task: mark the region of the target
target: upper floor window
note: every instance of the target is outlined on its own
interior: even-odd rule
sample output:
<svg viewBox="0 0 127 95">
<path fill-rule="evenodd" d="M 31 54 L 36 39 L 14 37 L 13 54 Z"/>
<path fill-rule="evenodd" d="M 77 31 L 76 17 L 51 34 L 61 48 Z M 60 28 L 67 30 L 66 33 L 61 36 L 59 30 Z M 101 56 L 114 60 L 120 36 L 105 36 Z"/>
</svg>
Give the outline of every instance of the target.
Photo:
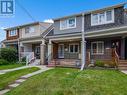
<svg viewBox="0 0 127 95">
<path fill-rule="evenodd" d="M 92 26 L 97 25 L 105 24 L 109 23 L 113 23 L 114 21 L 114 10 L 109 10 L 107 11 L 95 14 L 91 14 L 91 24 Z"/>
<path fill-rule="evenodd" d="M 26 27 L 25 29 L 25 33 L 31 33 L 35 32 L 35 28 L 33 27 Z"/>
<path fill-rule="evenodd" d="M 60 22 L 60 29 L 62 30 L 71 28 L 75 28 L 76 26 L 76 16 L 75 18 L 71 18 L 62 20 Z"/>
<path fill-rule="evenodd" d="M 10 31 L 9 32 L 9 36 L 16 36 L 17 34 L 17 30 L 15 29 Z"/>
</svg>

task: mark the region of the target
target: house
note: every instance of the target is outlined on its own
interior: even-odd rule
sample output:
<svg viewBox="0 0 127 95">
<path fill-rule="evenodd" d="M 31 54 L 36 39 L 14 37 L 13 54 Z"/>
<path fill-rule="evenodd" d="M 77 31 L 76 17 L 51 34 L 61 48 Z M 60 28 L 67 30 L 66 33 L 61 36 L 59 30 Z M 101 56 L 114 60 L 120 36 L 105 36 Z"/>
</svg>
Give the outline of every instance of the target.
<svg viewBox="0 0 127 95">
<path fill-rule="evenodd" d="M 85 42 L 82 42 L 82 32 L 86 33 L 85 34 L 86 48 L 86 63 L 92 63 L 96 61 L 97 60 L 107 60 L 105 61 L 112 60 L 113 55 L 117 60 L 119 55 L 120 60 L 126 60 L 127 58 L 127 35 L 126 37 L 127 31 L 127 11 L 124 6 L 125 6 L 125 2 L 124 4 L 121 4 L 108 7 L 96 10 L 81 13 L 63 17 L 54 19 L 54 28 L 45 38 L 49 40 L 48 47 L 48 63 L 51 64 L 64 64 L 73 65 L 77 63 L 81 63 L 81 60 L 83 60 L 83 56 L 82 58 L 84 48 L 82 48 Z M 114 47 L 115 49 L 114 53 L 113 51 Z"/>
<path fill-rule="evenodd" d="M 126 55 L 127 49 L 127 35 L 126 37 L 127 31 L 127 9 L 123 6 L 125 6 L 125 3 L 121 4 L 120 4 L 100 9 L 76 14 L 62 17 L 54 19 L 54 24 L 47 23 L 41 22 L 36 22 L 19 26 L 8 28 L 4 30 L 6 30 L 7 40 L 3 41 L 6 47 L 14 47 L 18 49 L 20 61 L 24 56 L 26 57 L 27 55 L 28 63 L 29 63 L 34 59 L 40 59 L 41 64 L 47 64 L 50 66 L 58 65 L 59 66 L 71 66 L 69 67 L 81 66 L 81 64 L 86 63 L 86 67 L 89 63 L 94 63 L 98 60 L 109 61 L 115 61 L 115 62 L 117 66 L 119 62 L 123 65 L 122 63 L 126 63 L 127 57 L 127 53 Z"/>
<path fill-rule="evenodd" d="M 6 47 L 12 47 L 17 49 L 19 56 L 19 58 L 20 62 L 22 58 L 27 56 L 28 62 L 31 62 L 32 60 L 39 59 L 38 62 L 39 64 L 41 60 L 41 63 L 43 63 L 44 57 L 44 51 L 46 50 L 42 50 L 46 48 L 43 48 L 43 44 L 45 45 L 44 39 L 42 39 L 42 34 L 44 34 L 48 28 L 49 28 L 53 25 L 51 23 L 39 22 L 34 22 L 32 23 L 26 24 L 13 27 L 12 27 L 5 29 L 6 33 L 6 40 L 3 41 L 3 43 L 4 43 Z"/>
</svg>

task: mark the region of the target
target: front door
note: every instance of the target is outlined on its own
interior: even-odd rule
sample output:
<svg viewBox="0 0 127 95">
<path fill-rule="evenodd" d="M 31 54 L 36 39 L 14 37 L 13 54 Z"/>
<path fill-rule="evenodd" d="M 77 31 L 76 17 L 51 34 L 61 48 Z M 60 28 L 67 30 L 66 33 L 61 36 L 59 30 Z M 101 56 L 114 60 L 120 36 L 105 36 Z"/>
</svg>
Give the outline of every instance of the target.
<svg viewBox="0 0 127 95">
<path fill-rule="evenodd" d="M 127 59 L 127 36 L 125 39 L 125 54 L 124 52 L 125 56 L 126 61 Z"/>
<path fill-rule="evenodd" d="M 40 46 L 36 46 L 35 49 L 35 55 L 37 59 L 40 59 Z"/>
<path fill-rule="evenodd" d="M 60 44 L 58 48 L 58 57 L 60 58 L 64 58 L 64 44 Z"/>
</svg>

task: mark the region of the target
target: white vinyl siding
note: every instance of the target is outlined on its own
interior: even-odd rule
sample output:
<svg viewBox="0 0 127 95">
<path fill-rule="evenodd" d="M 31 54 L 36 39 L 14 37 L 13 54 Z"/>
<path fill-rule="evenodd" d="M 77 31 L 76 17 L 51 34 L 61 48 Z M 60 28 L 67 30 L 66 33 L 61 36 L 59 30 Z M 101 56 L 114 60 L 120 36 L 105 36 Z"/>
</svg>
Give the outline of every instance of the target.
<svg viewBox="0 0 127 95">
<path fill-rule="evenodd" d="M 17 29 L 16 29 L 9 31 L 9 36 L 16 36 L 17 34 Z"/>
<path fill-rule="evenodd" d="M 65 20 L 60 20 L 60 30 L 62 30 L 72 28 L 76 28 L 76 17 L 72 17 L 74 18 L 63 19 Z"/>
<path fill-rule="evenodd" d="M 114 21 L 114 10 L 109 10 L 104 12 L 93 14 L 91 14 L 91 26 L 99 25 L 104 24 L 113 23 Z"/>
<path fill-rule="evenodd" d="M 92 42 L 91 45 L 91 51 L 92 55 L 97 54 L 104 54 L 104 42 L 103 41 L 99 41 L 97 42 Z"/>
</svg>

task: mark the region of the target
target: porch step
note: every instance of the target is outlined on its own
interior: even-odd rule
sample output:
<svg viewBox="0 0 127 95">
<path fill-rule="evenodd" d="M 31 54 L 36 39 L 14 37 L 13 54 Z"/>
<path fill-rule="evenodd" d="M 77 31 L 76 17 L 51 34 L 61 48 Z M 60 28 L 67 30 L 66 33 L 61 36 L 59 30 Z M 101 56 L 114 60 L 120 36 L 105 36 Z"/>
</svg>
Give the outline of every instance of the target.
<svg viewBox="0 0 127 95">
<path fill-rule="evenodd" d="M 123 70 L 127 70 L 127 60 L 120 60 L 119 62 L 118 69 Z"/>
<path fill-rule="evenodd" d="M 57 59 L 53 60 L 46 66 L 49 67 L 53 67 L 55 66 L 60 67 L 58 66 L 63 67 L 76 67 L 76 61 L 79 61 L 76 59 L 58 59 L 56 60 Z"/>
</svg>

